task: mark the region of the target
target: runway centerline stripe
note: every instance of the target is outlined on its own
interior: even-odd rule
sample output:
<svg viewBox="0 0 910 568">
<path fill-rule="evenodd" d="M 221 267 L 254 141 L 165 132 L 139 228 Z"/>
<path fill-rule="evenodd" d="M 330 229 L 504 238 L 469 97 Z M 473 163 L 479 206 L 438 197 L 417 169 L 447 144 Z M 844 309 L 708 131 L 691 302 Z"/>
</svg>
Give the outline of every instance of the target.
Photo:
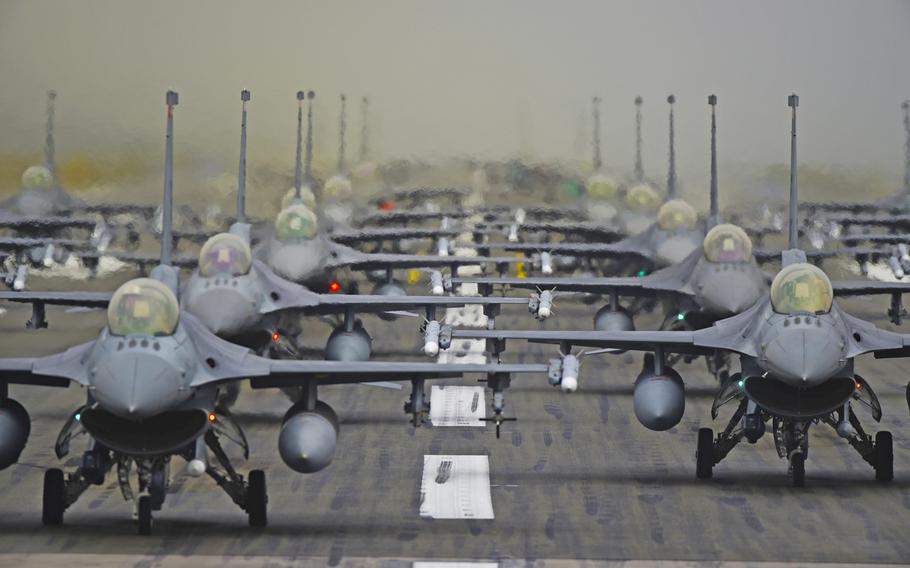
<svg viewBox="0 0 910 568">
<path fill-rule="evenodd" d="M 484 387 L 476 386 L 443 386 L 433 385 L 431 391 L 431 408 L 429 417 L 431 422 L 434 426 L 451 427 L 484 427 L 485 407 Z"/>
<path fill-rule="evenodd" d="M 489 458 L 485 455 L 425 455 L 420 493 L 420 516 L 436 519 L 494 519 L 494 514 L 491 496 Z"/>
</svg>

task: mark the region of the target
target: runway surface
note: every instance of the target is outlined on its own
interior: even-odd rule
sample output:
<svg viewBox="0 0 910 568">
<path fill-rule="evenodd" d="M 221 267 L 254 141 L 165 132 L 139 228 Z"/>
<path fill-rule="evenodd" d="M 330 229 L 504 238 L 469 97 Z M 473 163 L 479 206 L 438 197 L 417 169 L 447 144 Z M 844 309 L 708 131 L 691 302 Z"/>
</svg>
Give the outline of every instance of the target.
<svg viewBox="0 0 910 568">
<path fill-rule="evenodd" d="M 406 566 L 413 560 L 499 562 L 503 566 L 567 566 L 570 559 L 864 563 L 910 563 L 910 420 L 904 394 L 910 362 L 863 358 L 857 370 L 873 384 L 886 413 L 879 426 L 862 410 L 857 411 L 869 431 L 892 430 L 895 441 L 895 481 L 877 484 L 872 469 L 828 427 L 813 427 L 805 489 L 794 489 L 768 435 L 755 445 L 741 444 L 715 470 L 714 480 L 695 479 L 695 433 L 700 426 L 724 427 L 733 408 L 725 408 L 715 423 L 708 412 L 716 388 L 702 361 L 678 367 L 687 382 L 687 406 L 683 422 L 668 432 L 652 432 L 639 425 L 632 412 L 632 383 L 640 367 L 640 354 L 586 359 L 579 393 L 564 394 L 547 385 L 545 376 L 517 377 L 507 395 L 507 414 L 519 420 L 505 424 L 502 438 L 497 441 L 490 426 L 412 428 L 401 409 L 408 393 L 363 386 L 326 387 L 319 394 L 341 417 L 341 432 L 334 464 L 319 473 L 301 476 L 284 466 L 277 453 L 278 425 L 290 403 L 278 393 L 244 390 L 235 412 L 251 443 L 252 456 L 240 469 L 265 468 L 269 487 L 269 526 L 261 531 L 247 527 L 247 518 L 211 480 L 186 477 L 179 458 L 172 463 L 172 485 L 164 509 L 156 514 L 152 537 L 137 537 L 130 505 L 123 501 L 112 475 L 104 486 L 90 489 L 66 514 L 63 527 L 40 525 L 42 470 L 61 465 L 53 454 L 53 442 L 66 416 L 83 400 L 81 390 L 11 387 L 12 396 L 27 406 L 33 421 L 32 435 L 20 463 L 0 473 L 0 564 L 59 565 L 61 552 L 78 564 L 171 566 L 198 556 L 199 566 L 296 565 L 341 565 Z M 488 460 L 493 519 L 434 519 L 420 516 L 424 456 L 485 456 Z M 93 338 L 103 321 L 103 312 L 74 313 L 49 308 L 50 329 L 30 333 L 23 328 L 29 309 L 10 305 L 0 319 L 0 356 L 40 355 Z M 387 324 L 370 318 L 375 350 L 411 348 L 419 342 L 413 320 L 394 322 L 395 333 L 382 332 Z M 592 308 L 565 305 L 547 327 L 589 327 Z M 556 352 L 552 348 L 514 343 L 508 347 L 511 361 L 521 352 L 525 361 L 543 361 Z M 498 318 L 498 327 L 537 325 L 519 305 L 511 315 Z M 313 342 L 319 344 L 328 327 L 313 322 Z M 434 482 L 448 483 L 458 467 L 438 474 Z M 67 465 L 74 465 L 82 446 L 77 443 Z M 476 386 L 472 378 L 445 383 Z"/>
</svg>

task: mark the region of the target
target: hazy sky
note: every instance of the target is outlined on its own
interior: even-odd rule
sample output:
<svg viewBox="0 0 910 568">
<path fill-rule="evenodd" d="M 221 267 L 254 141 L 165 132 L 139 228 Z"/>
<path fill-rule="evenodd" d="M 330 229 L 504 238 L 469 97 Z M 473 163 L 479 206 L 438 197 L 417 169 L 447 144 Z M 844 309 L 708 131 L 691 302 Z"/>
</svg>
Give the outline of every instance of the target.
<svg viewBox="0 0 910 568">
<path fill-rule="evenodd" d="M 630 1 L 626 2 L 432 1 L 96 1 L 0 0 L 0 150 L 41 149 L 45 90 L 58 89 L 59 153 L 163 147 L 164 91 L 172 86 L 181 93 L 177 127 L 178 151 L 201 150 L 215 165 L 235 168 L 241 87 L 252 89 L 250 160 L 293 160 L 295 93 L 300 88 L 316 90 L 320 157 L 334 159 L 339 91 L 351 97 L 349 149 L 356 152 L 359 136 L 359 97 L 372 96 L 375 150 L 381 155 L 508 155 L 523 150 L 541 156 L 567 158 L 577 154 L 579 115 L 588 116 L 591 95 L 603 96 L 604 162 L 624 174 L 632 168 L 633 98 L 640 93 L 645 99 L 646 171 L 660 179 L 666 168 L 666 95 L 677 94 L 678 151 L 683 172 L 703 173 L 707 167 L 707 94 L 718 94 L 722 162 L 785 162 L 788 155 L 788 93 L 801 94 L 801 157 L 808 161 L 855 166 L 880 166 L 899 174 L 903 158 L 900 101 L 910 97 L 910 1 Z"/>
</svg>

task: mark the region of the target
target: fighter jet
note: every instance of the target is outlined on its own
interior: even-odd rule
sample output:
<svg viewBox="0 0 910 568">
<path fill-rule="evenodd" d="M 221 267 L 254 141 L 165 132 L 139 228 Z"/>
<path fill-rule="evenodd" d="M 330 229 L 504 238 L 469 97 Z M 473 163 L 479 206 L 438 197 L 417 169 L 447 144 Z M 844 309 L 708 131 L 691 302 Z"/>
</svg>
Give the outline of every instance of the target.
<svg viewBox="0 0 910 568">
<path fill-rule="evenodd" d="M 222 445 L 223 440 L 235 441 L 247 455 L 249 448 L 243 432 L 228 412 L 218 406 L 219 391 L 227 385 L 249 379 L 253 388 L 281 388 L 295 393 L 295 402 L 283 419 L 278 440 L 279 452 L 286 465 L 303 474 L 321 470 L 332 461 L 338 434 L 338 419 L 331 407 L 317 398 L 319 384 L 368 382 L 382 379 L 411 380 L 413 393 L 406 408 L 416 419 L 427 411 L 424 380 L 473 373 L 486 374 L 499 400 L 511 374 L 542 372 L 547 366 L 537 365 L 340 362 L 265 359 L 215 336 L 193 315 L 180 309 L 177 296 L 179 274 L 172 265 L 169 240 L 162 240 L 161 263 L 148 278 L 131 279 L 114 293 L 109 305 L 107 322 L 97 339 L 48 357 L 0 358 L 0 469 L 16 462 L 28 439 L 31 421 L 24 407 L 8 395 L 8 384 L 65 388 L 72 382 L 87 389 L 86 403 L 75 409 L 64 424 L 54 449 L 59 460 L 67 456 L 76 437 L 85 436 L 90 442 L 78 468 L 68 475 L 56 467 L 45 472 L 41 521 L 50 526 L 62 523 L 65 511 L 92 485 L 102 485 L 114 466 L 123 497 L 135 501 L 139 534 L 151 534 L 153 511 L 161 509 L 167 494 L 170 461 L 175 455 L 187 460 L 187 473 L 197 476 L 208 474 L 248 514 L 250 525 L 260 527 L 267 523 L 267 498 L 265 472 L 253 469 L 246 478 L 235 470 Z M 171 170 L 173 145 L 173 111 L 178 101 L 176 92 L 167 92 L 168 119 L 166 153 L 167 173 Z M 170 226 L 173 180 L 165 175 L 164 224 Z M 138 493 L 129 480 L 134 466 L 138 477 Z"/>
<path fill-rule="evenodd" d="M 579 358 L 569 353 L 573 346 L 647 351 L 643 370 L 635 382 L 634 410 L 641 423 L 652 430 L 667 430 L 680 422 L 685 406 L 685 386 L 679 373 L 667 364 L 667 354 L 711 355 L 719 351 L 740 356 L 741 370 L 716 394 L 711 416 L 716 419 L 718 407 L 737 400 L 738 408 L 724 430 L 716 437 L 710 428 L 699 429 L 696 473 L 699 478 L 711 477 L 713 469 L 743 438 L 752 444 L 762 437 L 769 421 L 779 456 L 788 459 L 794 486 L 804 486 L 809 426 L 820 422 L 830 425 L 875 469 L 876 480 L 887 481 L 893 478 L 892 434 L 882 430 L 873 437 L 864 430 L 851 405 L 856 402 L 870 410 L 874 420 L 881 420 L 881 407 L 871 385 L 854 371 L 854 358 L 867 352 L 879 357 L 910 357 L 910 335 L 887 331 L 845 312 L 833 299 L 836 294 L 886 293 L 899 298 L 910 290 L 906 284 L 866 283 L 833 284 L 822 270 L 808 262 L 798 243 L 796 156 L 796 110 L 799 98 L 794 94 L 787 100 L 792 112 L 792 124 L 789 250 L 782 252 L 782 269 L 774 278 L 768 295 L 748 310 L 698 331 L 485 331 L 455 330 L 453 338 L 482 338 L 495 342 L 516 339 L 559 344 L 565 357 L 550 370 L 550 381 L 569 392 L 578 389 Z"/>
</svg>

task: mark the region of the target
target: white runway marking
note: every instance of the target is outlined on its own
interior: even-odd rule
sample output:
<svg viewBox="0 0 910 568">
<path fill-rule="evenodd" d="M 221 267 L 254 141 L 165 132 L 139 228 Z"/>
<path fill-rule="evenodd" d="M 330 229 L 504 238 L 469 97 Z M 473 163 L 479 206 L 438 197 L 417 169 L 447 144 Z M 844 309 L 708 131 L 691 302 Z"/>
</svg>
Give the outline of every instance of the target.
<svg viewBox="0 0 910 568">
<path fill-rule="evenodd" d="M 489 460 L 486 455 L 425 455 L 420 500 L 419 516 L 437 519 L 493 519 L 494 515 L 491 498 Z"/>
<path fill-rule="evenodd" d="M 482 427 L 486 424 L 481 420 L 485 415 L 485 400 L 483 387 L 477 386 L 437 386 L 433 385 L 431 391 L 431 408 L 429 417 L 432 424 L 436 426 L 464 427 L 469 426 Z"/>
<path fill-rule="evenodd" d="M 419 561 L 412 564 L 413 568 L 498 568 L 499 564 L 496 562 L 470 562 L 448 561 Z"/>
</svg>

